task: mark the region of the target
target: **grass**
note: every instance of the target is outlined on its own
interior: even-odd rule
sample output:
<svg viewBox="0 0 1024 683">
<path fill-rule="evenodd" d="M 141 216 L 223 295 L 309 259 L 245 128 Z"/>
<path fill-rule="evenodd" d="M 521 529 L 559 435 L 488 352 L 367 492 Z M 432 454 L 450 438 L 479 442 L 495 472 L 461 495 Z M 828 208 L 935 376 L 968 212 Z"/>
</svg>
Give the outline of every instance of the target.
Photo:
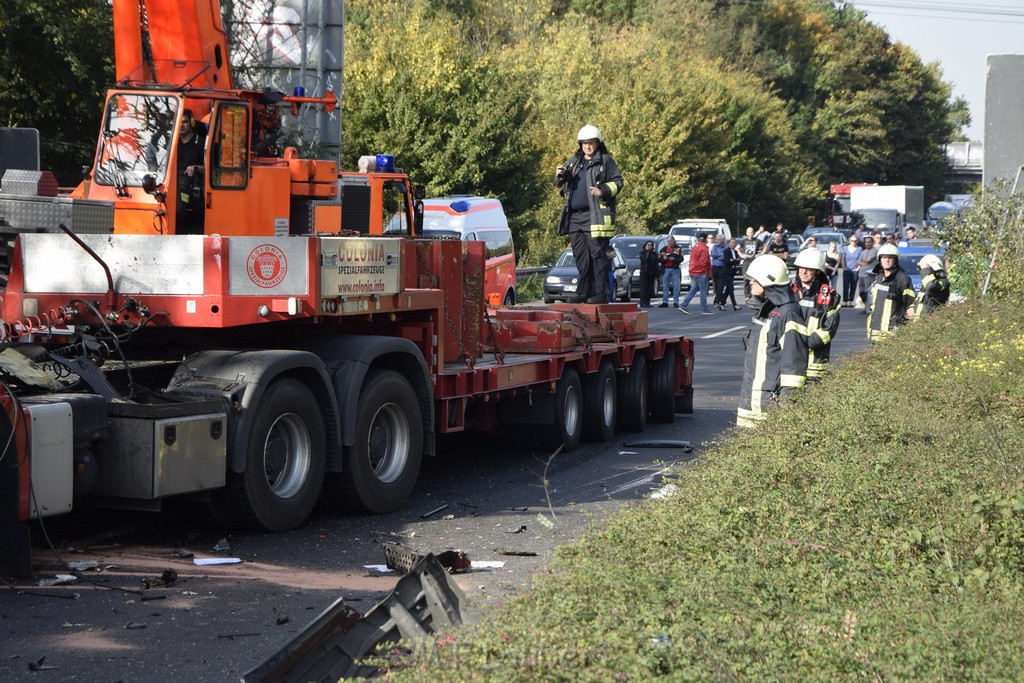
<svg viewBox="0 0 1024 683">
<path fill-rule="evenodd" d="M 635 505 L 594 529 L 580 542 L 560 549 L 547 572 L 480 625 L 414 644 L 412 654 L 384 660 L 389 680 L 571 681 L 753 679 L 895 679 L 1018 680 L 1024 667 L 1024 480 L 1021 455 L 1024 451 L 1024 326 L 1017 304 L 950 306 L 839 366 L 831 377 L 774 410 L 760 430 L 727 435 L 675 481 L 679 489 L 671 499 Z"/>
</svg>

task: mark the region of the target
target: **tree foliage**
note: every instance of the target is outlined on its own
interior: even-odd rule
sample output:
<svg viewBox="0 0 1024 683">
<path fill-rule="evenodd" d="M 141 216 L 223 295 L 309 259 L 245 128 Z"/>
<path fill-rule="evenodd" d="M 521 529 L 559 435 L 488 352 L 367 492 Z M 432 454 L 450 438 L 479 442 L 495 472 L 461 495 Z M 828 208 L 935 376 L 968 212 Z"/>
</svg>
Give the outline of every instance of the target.
<svg viewBox="0 0 1024 683">
<path fill-rule="evenodd" d="M 95 147 L 105 93 L 113 79 L 113 38 L 111 6 L 107 0 L 4 0 L 4 8 L 0 13 L 0 120 L 1 126 L 35 128 L 40 131 L 42 164 L 55 172 L 61 184 L 75 184 L 81 179 L 81 167 L 90 163 Z"/>
</svg>

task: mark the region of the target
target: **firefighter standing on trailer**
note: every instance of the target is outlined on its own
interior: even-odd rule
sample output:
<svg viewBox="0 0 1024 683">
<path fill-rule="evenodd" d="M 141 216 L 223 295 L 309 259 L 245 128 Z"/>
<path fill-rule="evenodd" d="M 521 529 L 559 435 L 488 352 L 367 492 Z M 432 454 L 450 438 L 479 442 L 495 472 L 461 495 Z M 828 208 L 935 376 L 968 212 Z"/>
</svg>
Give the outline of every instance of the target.
<svg viewBox="0 0 1024 683">
<path fill-rule="evenodd" d="M 874 342 L 891 335 L 896 328 L 914 317 L 914 304 L 917 296 L 909 276 L 899 265 L 899 250 L 894 244 L 885 244 L 878 250 L 878 272 L 869 291 L 869 301 L 870 311 L 867 324 L 868 340 Z"/>
<path fill-rule="evenodd" d="M 793 284 L 793 288 L 798 297 L 807 330 L 809 351 L 807 374 L 808 380 L 819 381 L 825 376 L 828 366 L 831 342 L 837 332 L 840 318 L 839 313 L 842 301 L 838 292 L 830 286 L 828 278 L 825 274 L 825 255 L 815 247 L 801 251 L 796 257 L 797 279 Z"/>
<path fill-rule="evenodd" d="M 737 425 L 744 427 L 755 427 L 763 418 L 764 409 L 777 397 L 788 395 L 805 384 L 808 359 L 808 345 L 807 334 L 797 297 L 791 287 L 786 262 L 773 255 L 762 255 L 753 260 L 747 270 L 753 296 L 760 305 L 751 327 L 742 339 L 745 351 L 744 370 L 740 393 L 740 405 L 737 411 Z"/>
<path fill-rule="evenodd" d="M 950 294 L 950 283 L 945 270 L 943 261 L 937 256 L 933 254 L 925 254 L 918 263 L 921 276 L 921 288 L 914 305 L 915 318 L 931 313 L 937 308 L 948 301 Z"/>
<path fill-rule="evenodd" d="M 564 198 L 564 205 L 559 224 L 559 235 L 568 235 L 579 274 L 576 302 L 607 303 L 609 263 L 604 249 L 615 232 L 616 197 L 623 187 L 623 178 L 614 160 L 608 152 L 601 132 L 597 127 L 587 124 L 578 131 L 578 150 L 564 165 L 557 167 L 555 182 Z"/>
</svg>

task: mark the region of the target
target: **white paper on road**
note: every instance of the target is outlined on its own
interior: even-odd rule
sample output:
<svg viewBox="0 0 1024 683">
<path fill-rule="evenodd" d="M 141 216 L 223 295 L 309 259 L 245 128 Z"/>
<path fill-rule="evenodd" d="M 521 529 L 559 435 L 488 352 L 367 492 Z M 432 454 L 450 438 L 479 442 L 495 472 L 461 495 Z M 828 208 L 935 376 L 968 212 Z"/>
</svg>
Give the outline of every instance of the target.
<svg viewBox="0 0 1024 683">
<path fill-rule="evenodd" d="M 222 565 L 243 563 L 240 558 L 194 558 L 194 564 L 198 566 L 213 565 Z"/>
<path fill-rule="evenodd" d="M 505 561 L 471 561 L 471 569 L 499 569 L 505 566 Z M 365 569 L 382 573 L 392 573 L 395 571 L 384 565 L 363 565 Z"/>
<path fill-rule="evenodd" d="M 373 571 L 381 573 L 393 573 L 395 570 L 389 568 L 385 565 L 381 564 L 382 565 L 362 565 L 367 569 Z"/>
</svg>

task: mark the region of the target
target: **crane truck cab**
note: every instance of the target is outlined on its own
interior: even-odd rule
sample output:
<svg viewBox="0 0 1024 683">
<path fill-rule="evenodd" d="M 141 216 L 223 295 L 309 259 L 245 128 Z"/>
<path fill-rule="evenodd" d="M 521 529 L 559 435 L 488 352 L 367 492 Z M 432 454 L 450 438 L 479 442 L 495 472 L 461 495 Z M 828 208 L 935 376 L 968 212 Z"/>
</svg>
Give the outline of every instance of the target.
<svg viewBox="0 0 1024 683">
<path fill-rule="evenodd" d="M 485 243 L 486 264 L 484 286 L 484 294 L 489 305 L 514 305 L 516 298 L 516 263 L 512 235 L 500 200 L 470 195 L 454 195 L 423 199 L 423 237 L 452 238 L 468 241 L 481 241 Z"/>
</svg>

